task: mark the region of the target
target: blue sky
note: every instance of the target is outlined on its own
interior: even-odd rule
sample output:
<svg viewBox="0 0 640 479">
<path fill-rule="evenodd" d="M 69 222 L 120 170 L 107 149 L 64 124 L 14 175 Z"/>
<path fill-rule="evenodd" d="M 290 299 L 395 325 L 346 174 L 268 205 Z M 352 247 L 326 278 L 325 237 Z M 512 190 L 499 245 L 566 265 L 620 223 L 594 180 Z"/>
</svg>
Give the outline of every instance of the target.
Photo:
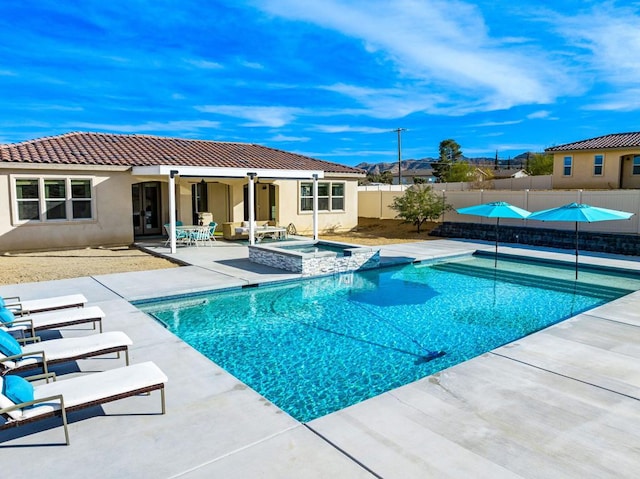
<svg viewBox="0 0 640 479">
<path fill-rule="evenodd" d="M 2 0 L 0 8 L 0 143 L 10 143 L 74 131 L 130 133 L 256 143 L 348 165 L 397 160 L 397 135 L 390 130 L 407 128 L 402 137 L 402 159 L 437 156 L 440 140 L 454 138 L 467 156 L 508 156 L 611 133 L 640 131 L 640 1 L 540 0 L 485 0 L 480 1 L 432 0 L 232 0 L 83 0 L 76 2 L 53 0 Z"/>
</svg>

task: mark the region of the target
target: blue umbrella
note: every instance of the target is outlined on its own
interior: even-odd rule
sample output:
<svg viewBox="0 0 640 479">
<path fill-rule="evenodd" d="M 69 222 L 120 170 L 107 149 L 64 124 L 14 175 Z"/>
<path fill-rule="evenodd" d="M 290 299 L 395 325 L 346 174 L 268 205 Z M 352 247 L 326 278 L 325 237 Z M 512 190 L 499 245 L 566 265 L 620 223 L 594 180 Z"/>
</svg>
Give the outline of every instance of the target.
<svg viewBox="0 0 640 479">
<path fill-rule="evenodd" d="M 575 274 L 576 280 L 578 277 L 578 222 L 594 222 L 616 220 L 625 220 L 630 218 L 634 213 L 591 206 L 587 204 L 574 203 L 576 202 L 559 207 L 540 211 L 532 213 L 528 218 L 532 220 L 549 221 L 570 221 L 575 222 L 575 253 L 576 261 Z"/>
<path fill-rule="evenodd" d="M 475 215 L 490 218 L 496 218 L 495 235 L 495 261 L 494 266 L 497 266 L 498 244 L 498 231 L 500 218 L 523 219 L 528 218 L 531 213 L 528 211 L 512 205 L 506 202 L 499 201 L 462 208 L 455 210 L 460 214 L 464 214 Z"/>
</svg>

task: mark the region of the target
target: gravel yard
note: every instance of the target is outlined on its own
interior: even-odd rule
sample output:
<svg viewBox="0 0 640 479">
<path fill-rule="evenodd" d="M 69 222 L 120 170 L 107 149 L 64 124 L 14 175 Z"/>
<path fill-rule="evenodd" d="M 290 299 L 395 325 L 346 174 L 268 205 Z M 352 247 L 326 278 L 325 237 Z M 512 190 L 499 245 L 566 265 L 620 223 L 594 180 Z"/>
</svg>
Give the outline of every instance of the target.
<svg viewBox="0 0 640 479">
<path fill-rule="evenodd" d="M 170 261 L 150 255 L 132 247 L 118 247 L 116 248 L 91 248 L 59 251 L 28 253 L 19 253 L 0 256 L 0 284 L 13 284 L 53 280 L 121 272 L 173 268 L 179 266 Z"/>
<path fill-rule="evenodd" d="M 134 247 L 123 246 L 111 248 L 91 248 L 44 252 L 5 254 L 0 257 L 0 284 L 13 284 L 44 281 L 122 272 L 174 268 L 179 266 L 170 261 L 145 253 Z M 435 227 L 435 224 L 424 224 L 422 230 L 418 235 L 415 226 L 403 223 L 399 220 L 384 220 L 360 218 L 358 227 L 347 233 L 321 235 L 322 239 L 374 246 L 379 245 L 420 241 L 437 238 L 428 236 L 428 232 Z"/>
</svg>

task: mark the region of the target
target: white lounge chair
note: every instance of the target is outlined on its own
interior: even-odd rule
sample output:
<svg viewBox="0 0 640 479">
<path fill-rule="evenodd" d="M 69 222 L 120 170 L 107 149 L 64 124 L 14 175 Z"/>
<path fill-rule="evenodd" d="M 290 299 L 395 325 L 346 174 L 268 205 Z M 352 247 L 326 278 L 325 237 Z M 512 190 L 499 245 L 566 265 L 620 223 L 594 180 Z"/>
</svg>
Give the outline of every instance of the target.
<svg viewBox="0 0 640 479">
<path fill-rule="evenodd" d="M 55 297 L 26 300 L 22 300 L 20 296 L 8 297 L 0 297 L 0 306 L 4 306 L 12 310 L 18 314 L 30 314 L 67 308 L 73 308 L 82 307 L 87 303 L 87 299 L 81 294 L 68 295 Z"/>
<path fill-rule="evenodd" d="M 93 323 L 93 330 L 98 322 L 100 334 L 103 332 L 102 324 L 105 314 L 98 306 L 90 306 L 81 308 L 58 310 L 16 317 L 12 311 L 0 308 L 0 328 L 10 332 L 18 332 L 22 334 L 29 332 L 32 337 L 36 336 L 36 333 L 43 330 L 47 330 L 86 323 Z"/>
<path fill-rule="evenodd" d="M 40 367 L 47 373 L 49 365 L 62 363 L 116 352 L 120 357 L 120 352 L 124 352 L 126 364 L 129 365 L 128 347 L 132 345 L 132 341 L 125 333 L 118 331 L 71 338 L 63 338 L 29 344 L 22 346 L 7 332 L 0 330 L 0 371 L 4 368 L 4 374 L 10 374 Z"/>
<path fill-rule="evenodd" d="M 5 389 L 3 382 L 9 380 L 17 383 L 19 388 L 25 389 L 24 378 L 15 376 L 11 379 L 0 377 L 0 416 L 6 419 L 0 426 L 1 430 L 58 415 L 62 417 L 66 443 L 70 444 L 67 423 L 67 413 L 72 411 L 158 390 L 161 390 L 161 410 L 164 415 L 166 411 L 164 388 L 167 381 L 166 375 L 151 361 L 88 375 L 80 376 L 33 386 L 33 396 L 29 397 L 30 391 L 16 402 L 2 393 Z"/>
</svg>

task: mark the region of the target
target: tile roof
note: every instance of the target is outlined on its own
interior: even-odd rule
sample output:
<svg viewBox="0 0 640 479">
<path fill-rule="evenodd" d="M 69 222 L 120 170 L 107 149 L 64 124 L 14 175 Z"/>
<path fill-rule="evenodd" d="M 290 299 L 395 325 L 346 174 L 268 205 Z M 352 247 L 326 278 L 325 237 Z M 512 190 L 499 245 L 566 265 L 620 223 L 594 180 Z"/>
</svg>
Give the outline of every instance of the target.
<svg viewBox="0 0 640 479">
<path fill-rule="evenodd" d="M 628 133 L 620 133 L 607 135 L 594 138 L 547 148 L 545 151 L 549 152 L 560 151 L 580 150 L 603 149 L 623 148 L 634 147 L 640 147 L 640 132 L 632 132 Z"/>
<path fill-rule="evenodd" d="M 90 165 L 103 166 L 154 166 L 161 165 L 180 166 L 276 169 L 319 170 L 332 173 L 365 174 L 363 170 L 255 144 L 211 141 L 152 136 L 148 135 L 129 135 L 81 132 L 72 132 L 66 134 L 36 139 L 19 143 L 0 145 L 1 162 L 13 162 L 37 164 Z"/>
</svg>

